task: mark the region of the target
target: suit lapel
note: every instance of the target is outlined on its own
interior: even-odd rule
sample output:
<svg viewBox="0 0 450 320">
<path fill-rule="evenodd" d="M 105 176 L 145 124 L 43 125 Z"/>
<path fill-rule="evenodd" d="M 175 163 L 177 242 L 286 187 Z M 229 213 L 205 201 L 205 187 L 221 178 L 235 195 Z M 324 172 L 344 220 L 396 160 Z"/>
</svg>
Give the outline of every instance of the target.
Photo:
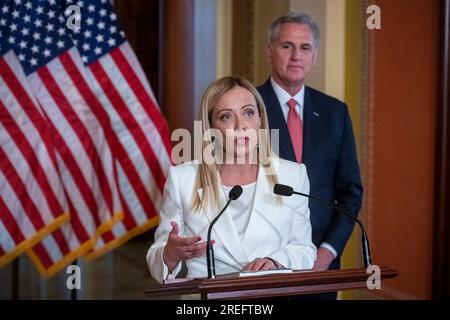
<svg viewBox="0 0 450 320">
<path fill-rule="evenodd" d="M 260 88 L 260 92 L 265 102 L 266 108 L 268 115 L 269 125 L 271 129 L 279 129 L 279 135 L 280 157 L 285 159 L 290 160 L 295 162 L 295 154 L 290 137 L 287 125 L 278 99 L 273 88 L 270 79 Z"/>
<path fill-rule="evenodd" d="M 263 172 L 264 168 L 260 166 L 257 180 L 253 205 L 249 220 L 242 243 L 247 257 L 248 257 L 257 249 L 262 237 L 266 234 L 267 230 L 271 223 L 274 214 L 273 197 L 267 197 L 273 193 L 267 175 Z"/>
<path fill-rule="evenodd" d="M 317 144 L 317 139 L 320 128 L 320 115 L 319 111 L 313 102 L 311 95 L 311 91 L 309 87 L 305 87 L 305 95 L 303 115 L 303 121 L 304 129 L 303 136 L 303 163 L 307 164 L 311 163 L 313 154 L 314 148 Z M 316 132 L 316 134 L 313 133 Z"/>
<path fill-rule="evenodd" d="M 212 239 L 220 239 L 225 249 L 236 261 L 243 268 L 248 262 L 248 258 L 244 251 L 231 216 L 226 210 L 213 227 L 212 232 Z M 219 178 L 219 182 L 217 186 L 219 191 L 219 210 L 203 210 L 203 212 L 209 221 L 208 225 L 218 214 L 225 205 L 229 195 L 225 195 Z M 197 189 L 200 199 L 202 199 L 203 189 Z"/>
</svg>

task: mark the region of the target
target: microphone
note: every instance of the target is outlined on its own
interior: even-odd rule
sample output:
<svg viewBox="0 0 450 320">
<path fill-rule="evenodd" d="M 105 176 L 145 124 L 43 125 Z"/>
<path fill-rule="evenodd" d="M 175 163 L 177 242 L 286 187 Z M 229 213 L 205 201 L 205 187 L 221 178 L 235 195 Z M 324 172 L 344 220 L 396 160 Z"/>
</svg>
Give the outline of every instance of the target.
<svg viewBox="0 0 450 320">
<path fill-rule="evenodd" d="M 362 235 L 362 244 L 364 260 L 365 267 L 367 268 L 372 265 L 369 243 L 367 235 L 364 227 L 360 220 L 352 215 L 347 211 L 335 205 L 330 202 L 320 199 L 314 196 L 294 191 L 292 187 L 280 184 L 276 184 L 274 187 L 274 193 L 283 196 L 290 196 L 293 194 L 300 195 L 305 197 L 310 198 L 327 206 L 338 211 L 339 213 L 343 214 L 351 219 L 358 224 L 361 229 Z"/>
<path fill-rule="evenodd" d="M 209 225 L 207 236 L 207 258 L 208 278 L 211 279 L 216 277 L 215 271 L 215 267 L 214 252 L 213 248 L 211 244 L 211 232 L 214 225 L 225 211 L 231 202 L 232 201 L 238 199 L 241 195 L 243 191 L 242 186 L 236 185 L 230 190 L 229 195 L 229 199 L 225 206 Z"/>
</svg>

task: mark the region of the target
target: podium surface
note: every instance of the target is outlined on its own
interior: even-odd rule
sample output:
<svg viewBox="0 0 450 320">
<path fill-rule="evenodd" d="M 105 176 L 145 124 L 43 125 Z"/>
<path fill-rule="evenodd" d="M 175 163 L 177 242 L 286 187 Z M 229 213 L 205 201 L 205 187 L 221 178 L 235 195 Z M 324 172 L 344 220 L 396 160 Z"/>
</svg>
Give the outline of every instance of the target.
<svg viewBox="0 0 450 320">
<path fill-rule="evenodd" d="M 153 298 L 170 295 L 195 294 L 200 294 L 202 299 L 250 299 L 310 294 L 346 290 L 367 288 L 367 280 L 373 274 L 368 274 L 366 268 L 358 268 L 354 269 L 330 270 L 317 272 L 300 270 L 290 273 L 243 277 L 218 277 L 214 279 L 201 278 L 186 280 L 181 279 L 177 282 L 154 286 L 145 291 L 146 295 Z M 387 267 L 380 267 L 380 280 L 398 277 L 398 271 Z"/>
</svg>

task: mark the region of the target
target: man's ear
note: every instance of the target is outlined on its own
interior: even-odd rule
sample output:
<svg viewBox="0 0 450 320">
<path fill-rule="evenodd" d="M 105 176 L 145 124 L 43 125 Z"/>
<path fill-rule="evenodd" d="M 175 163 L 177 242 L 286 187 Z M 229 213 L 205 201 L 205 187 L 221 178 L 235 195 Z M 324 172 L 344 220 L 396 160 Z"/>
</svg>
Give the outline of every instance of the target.
<svg viewBox="0 0 450 320">
<path fill-rule="evenodd" d="M 312 56 L 313 61 L 312 62 L 314 67 L 316 64 L 319 52 L 318 48 L 314 48 L 316 49 L 313 49 L 313 58 Z"/>
<path fill-rule="evenodd" d="M 272 57 L 273 53 L 272 48 L 270 45 L 267 45 L 266 48 L 266 58 L 269 65 L 272 65 Z"/>
</svg>

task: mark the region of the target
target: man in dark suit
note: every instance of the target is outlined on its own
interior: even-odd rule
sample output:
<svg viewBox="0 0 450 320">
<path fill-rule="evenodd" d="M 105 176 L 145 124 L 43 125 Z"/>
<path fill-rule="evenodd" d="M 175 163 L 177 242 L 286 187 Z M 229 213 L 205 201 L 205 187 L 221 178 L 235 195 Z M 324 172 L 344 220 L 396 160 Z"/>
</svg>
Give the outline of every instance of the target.
<svg viewBox="0 0 450 320">
<path fill-rule="evenodd" d="M 361 206 L 363 193 L 351 121 L 346 104 L 315 89 L 305 86 L 306 80 L 317 60 L 319 36 L 319 27 L 308 15 L 292 12 L 275 20 L 269 30 L 269 41 L 266 54 L 272 67 L 271 77 L 258 89 L 266 105 L 270 128 L 279 130 L 280 158 L 305 163 L 310 181 L 310 194 L 335 203 L 357 216 Z M 309 201 L 310 206 L 313 242 L 318 249 L 314 270 L 339 269 L 341 255 L 355 224 L 348 218 L 317 202 Z"/>
</svg>

